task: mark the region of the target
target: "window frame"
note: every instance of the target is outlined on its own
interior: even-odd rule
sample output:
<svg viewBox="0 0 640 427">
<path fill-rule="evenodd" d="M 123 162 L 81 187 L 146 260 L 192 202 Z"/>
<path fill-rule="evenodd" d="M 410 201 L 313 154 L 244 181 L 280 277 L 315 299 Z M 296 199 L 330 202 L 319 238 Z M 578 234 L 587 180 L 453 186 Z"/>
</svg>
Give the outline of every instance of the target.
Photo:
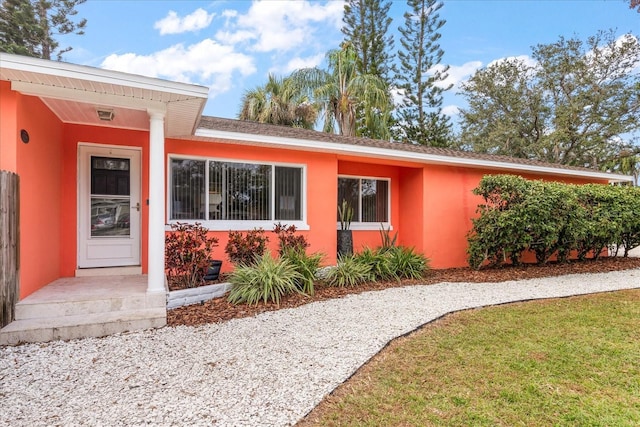
<svg viewBox="0 0 640 427">
<path fill-rule="evenodd" d="M 252 160 L 247 160 L 232 158 L 225 158 L 169 153 L 167 157 L 167 167 L 166 216 L 167 220 L 165 230 L 170 231 L 170 225 L 178 222 L 192 224 L 198 223 L 212 231 L 247 231 L 256 228 L 261 228 L 265 230 L 272 230 L 275 223 L 281 222 L 288 225 L 293 225 L 299 230 L 309 230 L 310 228 L 307 222 L 307 164 Z M 270 199 L 270 215 L 275 219 L 275 183 L 275 167 L 286 167 L 300 169 L 300 179 L 301 191 L 300 210 L 301 220 L 214 220 L 208 219 L 209 201 L 210 194 L 209 189 L 209 162 L 217 162 L 271 166 Z M 204 178 L 205 186 L 205 219 L 170 219 L 172 215 L 171 197 L 172 185 L 172 160 L 192 160 L 205 162 L 205 174 Z"/>
<path fill-rule="evenodd" d="M 360 217 L 358 220 L 352 220 L 350 228 L 352 230 L 380 230 L 381 225 L 388 229 L 393 230 L 392 224 L 391 212 L 392 186 L 391 188 L 392 181 L 390 177 L 368 176 L 356 175 L 338 174 L 337 179 L 343 178 L 350 179 L 358 179 L 358 210 Z M 387 222 L 361 222 L 360 220 L 362 215 L 362 180 L 367 180 L 386 181 L 388 186 L 387 209 Z M 336 221 L 337 230 L 341 229 L 340 221 Z M 336 180 L 336 189 L 338 183 Z"/>
</svg>

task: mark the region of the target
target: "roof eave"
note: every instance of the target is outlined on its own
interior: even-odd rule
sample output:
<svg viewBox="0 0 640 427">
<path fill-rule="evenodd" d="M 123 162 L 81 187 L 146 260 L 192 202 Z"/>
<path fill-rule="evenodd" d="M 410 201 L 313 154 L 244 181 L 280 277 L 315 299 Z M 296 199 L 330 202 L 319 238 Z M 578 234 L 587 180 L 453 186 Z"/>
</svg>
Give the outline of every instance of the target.
<svg viewBox="0 0 640 427">
<path fill-rule="evenodd" d="M 206 86 L 177 82 L 116 71 L 80 65 L 25 56 L 4 53 L 0 52 L 0 66 L 3 68 L 31 73 L 35 73 L 81 80 L 117 85 L 129 86 L 141 89 L 178 94 L 188 97 L 202 98 L 207 99 L 209 90 Z"/>
<path fill-rule="evenodd" d="M 529 165 L 490 160 L 448 156 L 391 149 L 387 148 L 363 146 L 350 144 L 343 144 L 313 140 L 281 137 L 224 131 L 202 128 L 197 128 L 194 134 L 197 138 L 230 140 L 274 146 L 285 148 L 293 148 L 306 151 L 329 152 L 356 156 L 381 158 L 422 163 L 472 167 L 556 175 L 605 180 L 611 183 L 616 182 L 633 182 L 633 177 L 596 171 L 586 171 L 535 165 Z"/>
</svg>

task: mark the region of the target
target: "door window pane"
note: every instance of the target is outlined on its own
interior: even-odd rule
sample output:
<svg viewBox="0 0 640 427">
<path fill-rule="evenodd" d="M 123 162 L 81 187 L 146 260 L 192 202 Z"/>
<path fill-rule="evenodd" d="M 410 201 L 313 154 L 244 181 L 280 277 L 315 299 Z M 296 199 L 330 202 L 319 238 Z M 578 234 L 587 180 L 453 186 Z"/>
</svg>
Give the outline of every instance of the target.
<svg viewBox="0 0 640 427">
<path fill-rule="evenodd" d="M 130 170 L 129 159 L 114 158 L 96 157 L 91 156 L 91 194 L 127 196 L 130 194 Z"/>
<path fill-rule="evenodd" d="M 116 236 L 121 237 L 130 235 L 130 198 L 114 198 L 95 196 L 91 196 L 91 237 L 111 237 Z"/>
</svg>

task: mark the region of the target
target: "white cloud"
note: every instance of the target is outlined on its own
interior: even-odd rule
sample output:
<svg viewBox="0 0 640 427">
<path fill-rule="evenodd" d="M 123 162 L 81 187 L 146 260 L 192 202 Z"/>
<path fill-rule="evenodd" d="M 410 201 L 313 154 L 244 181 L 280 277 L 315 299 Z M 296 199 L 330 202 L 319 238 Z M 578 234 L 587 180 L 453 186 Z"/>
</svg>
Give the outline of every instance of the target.
<svg viewBox="0 0 640 427">
<path fill-rule="evenodd" d="M 483 65 L 481 61 L 471 61 L 459 66 L 455 65 L 451 65 L 448 71 L 448 77 L 444 80 L 436 84 L 437 87 L 445 88 L 453 85 L 454 90 L 458 87 L 459 83 L 465 80 Z M 439 64 L 434 67 L 435 71 L 445 69 L 444 65 Z"/>
<path fill-rule="evenodd" d="M 534 67 L 538 64 L 534 59 L 527 55 L 521 55 L 517 56 L 513 56 L 500 58 L 492 61 L 486 66 L 489 67 L 499 64 L 506 61 L 517 61 L 522 62 L 526 65 L 530 67 Z"/>
<path fill-rule="evenodd" d="M 161 35 L 170 34 L 178 34 L 188 32 L 193 32 L 208 27 L 212 21 L 215 14 L 208 14 L 203 8 L 199 8 L 192 13 L 181 18 L 173 11 L 169 11 L 168 15 L 154 24 L 154 28 L 159 30 Z"/>
<path fill-rule="evenodd" d="M 273 71 L 280 72 L 284 74 L 288 74 L 296 70 L 304 68 L 312 68 L 317 66 L 321 64 L 325 56 L 325 53 L 320 53 L 306 58 L 298 57 L 293 58 L 286 63 L 283 68 L 274 68 Z"/>
<path fill-rule="evenodd" d="M 336 29 L 340 28 L 344 5 L 344 1 L 328 1 L 324 3 L 307 1 L 270 0 L 266 1 L 254 1 L 245 15 L 230 11 L 223 12 L 223 16 L 227 18 L 226 28 L 215 35 L 218 40 L 227 43 L 232 43 L 255 41 L 252 49 L 259 52 L 286 51 L 311 43 L 317 35 L 316 31 L 319 24 L 330 25 Z"/>
<path fill-rule="evenodd" d="M 198 43 L 186 47 L 180 43 L 149 55 L 139 55 L 132 53 L 128 53 L 121 55 L 113 54 L 109 56 L 102 62 L 101 66 L 108 69 L 191 83 L 195 82 L 209 86 L 211 96 L 225 92 L 232 88 L 232 76 L 236 73 L 246 76 L 256 72 L 254 61 L 251 57 L 234 51 L 233 47 L 222 45 L 210 39 L 206 39 Z"/>
<path fill-rule="evenodd" d="M 237 17 L 239 11 L 231 9 L 226 9 L 228 10 L 224 10 L 221 15 L 222 16 L 226 18 L 230 18 Z"/>
<path fill-rule="evenodd" d="M 233 45 L 250 40 L 255 38 L 254 32 L 242 30 L 238 31 L 221 31 L 216 32 L 215 39 L 221 43 Z"/>
<path fill-rule="evenodd" d="M 460 108 L 456 105 L 448 105 L 442 108 L 442 113 L 447 116 L 452 117 L 458 115 L 460 111 Z"/>
</svg>

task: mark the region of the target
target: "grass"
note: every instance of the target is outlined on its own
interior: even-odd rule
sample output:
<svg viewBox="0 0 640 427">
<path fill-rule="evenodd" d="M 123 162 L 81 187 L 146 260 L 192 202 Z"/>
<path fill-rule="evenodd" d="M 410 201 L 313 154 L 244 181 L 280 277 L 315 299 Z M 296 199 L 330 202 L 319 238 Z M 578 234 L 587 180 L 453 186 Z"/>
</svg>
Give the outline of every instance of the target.
<svg viewBox="0 0 640 427">
<path fill-rule="evenodd" d="M 431 426 L 472 425 L 477 426 L 554 425 L 625 426 L 640 425 L 640 290 L 513 304 L 454 313 L 408 336 L 395 341 L 322 402 L 300 425 L 305 426 Z"/>
</svg>

